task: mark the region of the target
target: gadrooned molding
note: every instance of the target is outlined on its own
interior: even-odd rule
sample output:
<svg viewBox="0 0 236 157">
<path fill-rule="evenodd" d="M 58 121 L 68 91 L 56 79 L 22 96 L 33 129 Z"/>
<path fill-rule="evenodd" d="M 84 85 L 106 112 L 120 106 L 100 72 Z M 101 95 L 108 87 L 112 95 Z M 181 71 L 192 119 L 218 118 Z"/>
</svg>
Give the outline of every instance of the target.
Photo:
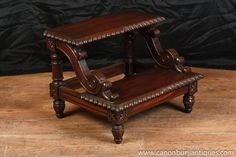
<svg viewBox="0 0 236 157">
<path fill-rule="evenodd" d="M 112 102 L 101 98 L 87 93 L 82 93 L 80 96 L 81 99 L 86 101 L 92 103 L 110 110 L 118 112 L 129 108 L 144 102 L 155 98 L 163 95 L 170 92 L 183 87 L 187 85 L 191 84 L 203 78 L 203 75 L 199 74 L 196 74 L 196 75 L 187 79 L 180 81 L 168 86 L 162 88 L 152 92 L 145 94 L 134 99 L 123 103 L 121 104 L 115 104 Z"/>
<path fill-rule="evenodd" d="M 127 32 L 131 31 L 144 27 L 159 23 L 160 22 L 165 20 L 165 18 L 163 17 L 155 17 L 155 18 L 148 20 L 144 21 L 131 25 L 123 27 L 120 31 L 113 32 L 104 34 L 102 34 L 99 36 L 90 37 L 89 39 L 85 40 L 78 41 L 78 40 L 73 39 L 69 37 L 67 37 L 61 34 L 55 33 L 50 31 L 46 31 L 42 34 L 46 37 L 61 41 L 75 46 L 79 46 L 88 43 L 98 40 L 103 39 L 108 37 L 113 36 Z"/>
</svg>

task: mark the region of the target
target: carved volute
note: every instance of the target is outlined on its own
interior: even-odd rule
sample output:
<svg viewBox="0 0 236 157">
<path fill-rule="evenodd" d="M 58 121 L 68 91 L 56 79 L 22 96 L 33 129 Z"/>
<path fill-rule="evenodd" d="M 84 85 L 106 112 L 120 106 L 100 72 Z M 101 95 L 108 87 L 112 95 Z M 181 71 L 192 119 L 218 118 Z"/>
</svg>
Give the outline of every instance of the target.
<svg viewBox="0 0 236 157">
<path fill-rule="evenodd" d="M 147 27 L 143 28 L 138 30 L 138 31 L 144 38 L 149 49 L 151 55 L 154 60 L 158 66 L 168 69 L 173 69 L 179 72 L 186 72 L 191 70 L 189 68 L 184 66 L 184 58 L 177 53 L 174 49 L 163 49 L 160 42 L 160 32 L 157 28 L 153 27 Z"/>
</svg>

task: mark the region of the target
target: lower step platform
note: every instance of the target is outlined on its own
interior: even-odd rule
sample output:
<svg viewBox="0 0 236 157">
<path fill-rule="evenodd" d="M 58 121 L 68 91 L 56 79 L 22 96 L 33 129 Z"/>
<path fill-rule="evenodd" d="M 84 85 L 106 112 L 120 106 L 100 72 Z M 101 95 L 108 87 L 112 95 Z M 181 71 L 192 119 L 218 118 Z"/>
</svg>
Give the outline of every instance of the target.
<svg viewBox="0 0 236 157">
<path fill-rule="evenodd" d="M 187 73 L 182 73 L 172 70 L 168 69 L 156 68 L 154 67 L 148 70 L 143 70 L 146 68 L 141 66 L 136 66 L 136 73 L 132 76 L 124 77 L 122 68 L 125 65 L 121 64 L 117 64 L 100 70 L 101 72 L 105 71 L 109 71 L 106 76 L 111 78 L 112 81 L 113 79 L 111 91 L 119 93 L 119 98 L 115 100 L 107 100 L 101 97 L 88 93 L 81 87 L 79 79 L 75 78 L 65 81 L 64 86 L 61 87 L 62 91 L 62 95 L 66 100 L 70 99 L 75 100 L 84 101 L 88 103 L 102 108 L 103 109 L 118 112 L 128 109 L 138 107 L 141 112 L 142 110 L 142 105 L 145 106 L 144 109 L 149 108 L 164 101 L 173 97 L 187 93 L 191 87 L 193 88 L 197 88 L 197 81 L 203 77 L 201 74 L 189 72 Z M 70 92 L 73 93 L 74 97 L 67 97 L 66 93 Z M 107 76 L 112 73 L 115 76 Z M 116 73 L 112 72 L 116 70 Z"/>
</svg>

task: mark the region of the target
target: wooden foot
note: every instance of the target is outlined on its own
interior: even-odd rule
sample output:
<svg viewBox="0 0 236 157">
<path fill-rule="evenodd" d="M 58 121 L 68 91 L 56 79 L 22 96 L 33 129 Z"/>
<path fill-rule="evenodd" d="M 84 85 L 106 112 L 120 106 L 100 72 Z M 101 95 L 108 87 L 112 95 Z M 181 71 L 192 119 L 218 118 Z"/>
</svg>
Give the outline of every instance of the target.
<svg viewBox="0 0 236 157">
<path fill-rule="evenodd" d="M 121 112 L 117 112 L 109 111 L 108 114 L 108 120 L 112 122 L 112 133 L 114 137 L 114 140 L 116 144 L 120 144 L 122 142 L 124 131 L 124 122 L 127 121 L 128 117 L 128 111 L 126 110 Z"/>
<path fill-rule="evenodd" d="M 64 116 L 65 103 L 64 100 L 54 100 L 53 105 L 53 107 L 56 113 L 57 118 L 63 118 Z"/>
<path fill-rule="evenodd" d="M 114 140 L 116 144 L 120 144 L 122 142 L 124 131 L 124 125 L 122 124 L 116 124 L 112 126 L 112 133 L 114 137 Z"/>
<path fill-rule="evenodd" d="M 185 111 L 186 113 L 190 113 L 192 110 L 192 108 L 194 104 L 195 100 L 194 101 L 194 96 L 189 94 L 185 94 L 183 98 L 183 102 L 185 107 Z"/>
</svg>

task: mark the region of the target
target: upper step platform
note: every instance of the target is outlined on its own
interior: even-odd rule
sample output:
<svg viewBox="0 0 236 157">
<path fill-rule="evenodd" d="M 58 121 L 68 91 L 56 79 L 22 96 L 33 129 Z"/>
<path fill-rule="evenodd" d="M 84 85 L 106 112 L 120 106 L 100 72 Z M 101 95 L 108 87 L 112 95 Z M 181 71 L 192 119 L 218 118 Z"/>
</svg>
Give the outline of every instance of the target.
<svg viewBox="0 0 236 157">
<path fill-rule="evenodd" d="M 105 38 L 119 34 L 127 32 L 140 28 L 156 24 L 164 20 L 165 20 L 165 18 L 160 16 L 153 15 L 148 13 L 140 12 L 142 11 L 126 10 L 128 11 L 124 11 L 115 13 L 86 20 L 78 22 L 78 23 L 69 24 L 59 27 L 53 28 L 49 30 L 44 32 L 44 36 L 68 43 L 69 44 L 79 46 L 87 43 Z"/>
</svg>

